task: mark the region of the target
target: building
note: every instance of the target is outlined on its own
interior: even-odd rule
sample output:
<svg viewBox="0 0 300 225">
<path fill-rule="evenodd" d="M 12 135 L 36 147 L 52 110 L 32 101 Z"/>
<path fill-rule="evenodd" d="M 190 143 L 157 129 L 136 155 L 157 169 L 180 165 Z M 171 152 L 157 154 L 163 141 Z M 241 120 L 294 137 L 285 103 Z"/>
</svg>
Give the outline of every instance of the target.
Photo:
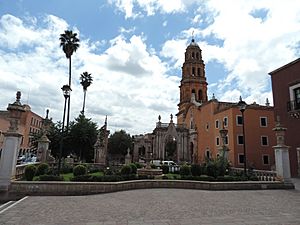
<svg viewBox="0 0 300 225">
<path fill-rule="evenodd" d="M 300 121 L 300 58 L 299 58 L 269 73 L 271 77 L 273 94 L 275 116 L 280 118 L 281 123 L 287 128 L 285 140 L 286 145 L 290 146 L 289 150 L 289 154 L 291 170 L 291 175 L 293 176 L 300 175 L 300 141 L 299 137 Z"/>
<path fill-rule="evenodd" d="M 226 102 L 221 102 L 214 98 L 208 100 L 207 93 L 207 88 L 208 84 L 206 80 L 205 65 L 202 59 L 202 52 L 199 46 L 193 39 L 185 51 L 185 60 L 182 67 L 182 78 L 180 84 L 180 101 L 178 105 L 177 124 L 173 123 L 172 116 L 171 117 L 170 123 L 160 123 L 160 117 L 152 134 L 137 136 L 135 141 L 134 160 L 138 159 L 139 150 L 146 149 L 144 152 L 151 152 L 153 159 L 168 160 L 170 159 L 179 163 L 183 161 L 193 163 L 199 163 L 204 162 L 206 158 L 217 158 L 223 148 L 223 143 L 229 150 L 228 158 L 234 167 L 243 167 L 245 158 L 244 153 L 244 143 L 245 141 L 246 157 L 247 166 L 257 169 L 269 170 L 274 169 L 275 160 L 273 146 L 276 144 L 274 132 L 272 130 L 275 126 L 274 113 L 273 109 L 267 101 L 266 105 L 259 105 L 255 103 L 247 105 L 246 109 L 243 117 L 238 105 L 238 101 L 234 103 Z M 225 129 L 227 133 L 226 137 L 222 138 L 220 132 Z M 243 134 L 243 119 L 244 117 L 244 128 L 245 132 Z"/>
<path fill-rule="evenodd" d="M 32 142 L 33 134 L 41 131 L 43 118 L 37 114 L 31 111 L 31 107 L 28 105 L 23 105 L 25 110 L 26 111 L 22 113 L 18 129 L 18 132 L 23 135 L 21 141 L 19 153 L 19 155 L 23 155 L 27 153 L 36 153 L 36 149 L 33 147 Z M 4 111 L 0 111 L 0 150 L 2 151 L 4 139 L 4 134 L 8 129 L 10 125 L 9 120 L 9 112 L 6 110 L 2 110 Z"/>
</svg>

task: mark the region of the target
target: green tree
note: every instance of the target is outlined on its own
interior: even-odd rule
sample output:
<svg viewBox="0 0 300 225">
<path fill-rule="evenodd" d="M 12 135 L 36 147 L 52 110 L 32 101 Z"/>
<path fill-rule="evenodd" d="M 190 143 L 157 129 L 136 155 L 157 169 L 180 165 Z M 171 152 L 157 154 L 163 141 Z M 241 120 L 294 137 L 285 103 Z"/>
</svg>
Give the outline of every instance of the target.
<svg viewBox="0 0 300 225">
<path fill-rule="evenodd" d="M 60 39 L 59 37 L 60 42 L 60 46 L 61 46 L 65 54 L 67 59 L 69 59 L 69 85 L 71 89 L 71 57 L 73 54 L 79 47 L 79 41 L 80 41 L 77 37 L 77 33 L 73 33 L 73 31 L 71 30 L 67 30 L 62 34 L 60 34 Z M 69 125 L 70 105 L 70 96 L 68 99 L 68 104 L 67 123 L 66 128 L 68 131 Z"/>
<path fill-rule="evenodd" d="M 94 152 L 94 145 L 96 141 L 97 137 L 97 124 L 91 121 L 91 119 L 85 117 L 84 115 L 80 114 L 71 125 L 70 128 L 70 133 L 68 134 L 68 138 L 66 141 L 68 145 L 68 149 L 65 150 L 69 153 L 73 152 L 77 154 L 80 158 L 81 159 L 86 160 L 86 162 L 91 162 L 93 158 Z"/>
<path fill-rule="evenodd" d="M 80 84 L 82 85 L 84 93 L 83 106 L 81 113 L 84 115 L 85 104 L 86 96 L 87 88 L 91 85 L 93 80 L 91 74 L 87 73 L 89 72 L 85 72 L 81 74 L 80 79 L 81 80 Z"/>
<path fill-rule="evenodd" d="M 127 153 L 127 149 L 130 148 L 131 150 L 132 146 L 132 139 L 130 135 L 131 134 L 127 134 L 126 131 L 122 130 L 118 131 L 117 131 L 109 137 L 108 142 L 108 152 L 111 154 L 117 154 L 126 155 Z"/>
</svg>

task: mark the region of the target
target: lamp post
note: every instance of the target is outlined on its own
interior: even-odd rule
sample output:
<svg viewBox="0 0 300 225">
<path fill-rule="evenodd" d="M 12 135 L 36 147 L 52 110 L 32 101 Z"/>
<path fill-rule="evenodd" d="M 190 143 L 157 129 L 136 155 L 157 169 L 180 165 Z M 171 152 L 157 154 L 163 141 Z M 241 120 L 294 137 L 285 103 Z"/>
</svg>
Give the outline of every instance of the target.
<svg viewBox="0 0 300 225">
<path fill-rule="evenodd" d="M 60 146 L 59 153 L 58 170 L 58 175 L 60 175 L 61 163 L 62 154 L 63 148 L 64 129 L 65 118 L 66 110 L 66 106 L 68 99 L 70 96 L 71 89 L 69 85 L 63 85 L 62 89 L 64 98 L 65 98 L 64 107 L 63 115 L 63 119 L 61 131 L 61 135 Z"/>
<path fill-rule="evenodd" d="M 242 114 L 242 121 L 243 137 L 243 143 L 244 159 L 244 172 L 245 176 L 247 173 L 247 169 L 246 171 L 247 165 L 246 165 L 247 163 L 246 150 L 246 146 L 245 141 L 246 143 L 245 132 L 245 126 L 244 113 L 246 109 L 247 104 L 245 103 L 247 102 L 243 101 L 241 95 L 240 97 L 240 101 L 239 99 L 238 105 L 239 109 Z"/>
</svg>

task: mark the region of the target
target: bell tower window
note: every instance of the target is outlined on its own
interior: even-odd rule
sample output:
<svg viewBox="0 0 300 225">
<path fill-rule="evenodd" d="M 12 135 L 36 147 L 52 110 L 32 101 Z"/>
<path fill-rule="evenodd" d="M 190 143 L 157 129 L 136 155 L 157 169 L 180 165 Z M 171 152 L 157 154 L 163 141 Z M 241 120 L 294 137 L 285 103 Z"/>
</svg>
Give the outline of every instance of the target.
<svg viewBox="0 0 300 225">
<path fill-rule="evenodd" d="M 197 75 L 200 76 L 201 76 L 201 72 L 199 67 L 197 70 Z"/>
<path fill-rule="evenodd" d="M 192 76 L 195 76 L 195 67 L 192 67 Z"/>
<path fill-rule="evenodd" d="M 199 90 L 198 93 L 199 101 L 202 101 L 203 99 L 203 94 L 202 90 Z"/>
<path fill-rule="evenodd" d="M 199 59 L 199 53 L 197 51 L 196 55 L 196 59 Z"/>
<path fill-rule="evenodd" d="M 193 53 L 192 51 L 192 57 L 194 60 L 195 55 L 194 51 Z"/>
</svg>

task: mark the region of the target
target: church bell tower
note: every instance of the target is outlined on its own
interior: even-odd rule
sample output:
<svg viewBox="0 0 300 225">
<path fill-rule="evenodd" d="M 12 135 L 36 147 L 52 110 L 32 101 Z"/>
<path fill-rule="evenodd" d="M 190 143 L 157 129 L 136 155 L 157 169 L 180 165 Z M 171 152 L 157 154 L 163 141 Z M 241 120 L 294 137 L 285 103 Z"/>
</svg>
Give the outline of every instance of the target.
<svg viewBox="0 0 300 225">
<path fill-rule="evenodd" d="M 191 42 L 186 49 L 185 54 L 185 60 L 182 67 L 182 77 L 181 82 L 179 87 L 180 89 L 180 101 L 178 105 L 179 111 L 177 115 L 177 119 L 178 123 L 183 123 L 186 116 L 187 111 L 192 102 L 196 102 L 200 104 L 207 102 L 207 85 L 205 74 L 205 65 L 202 59 L 201 49 L 193 38 Z"/>
</svg>

